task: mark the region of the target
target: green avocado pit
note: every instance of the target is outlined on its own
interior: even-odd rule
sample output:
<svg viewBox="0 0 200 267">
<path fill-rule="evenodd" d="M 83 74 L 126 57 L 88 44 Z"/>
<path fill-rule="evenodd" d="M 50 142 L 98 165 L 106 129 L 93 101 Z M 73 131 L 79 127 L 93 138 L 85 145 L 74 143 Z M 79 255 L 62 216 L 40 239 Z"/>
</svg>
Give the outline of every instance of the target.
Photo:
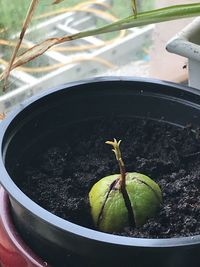
<svg viewBox="0 0 200 267">
<path fill-rule="evenodd" d="M 121 157 L 121 153 L 119 147 L 121 141 L 117 142 L 114 138 L 114 142 L 108 141 L 106 143 L 111 145 L 114 147 L 113 152 L 114 152 L 120 168 L 120 174 L 116 174 L 104 177 L 93 186 L 89 193 L 89 199 L 93 221 L 97 229 L 104 232 L 109 232 L 109 233 L 122 231 L 126 227 L 138 227 L 143 225 L 149 218 L 154 217 L 162 202 L 162 194 L 159 185 L 147 176 L 139 173 L 134 172 L 126 173 L 124 164 Z"/>
</svg>

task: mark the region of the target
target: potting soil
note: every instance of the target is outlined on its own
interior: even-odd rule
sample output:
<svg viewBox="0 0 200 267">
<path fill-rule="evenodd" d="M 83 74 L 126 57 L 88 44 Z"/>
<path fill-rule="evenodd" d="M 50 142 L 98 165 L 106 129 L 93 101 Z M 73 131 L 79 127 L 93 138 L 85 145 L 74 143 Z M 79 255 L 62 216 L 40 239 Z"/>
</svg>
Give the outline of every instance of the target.
<svg viewBox="0 0 200 267">
<path fill-rule="evenodd" d="M 163 196 L 162 207 L 155 217 L 150 219 L 142 226 L 135 229 L 128 227 L 122 232 L 116 234 L 134 237 L 157 238 L 164 238 L 186 236 L 200 234 L 200 129 L 193 129 L 192 125 L 187 125 L 183 128 L 160 121 L 131 118 L 121 118 L 103 118 L 72 125 L 67 128 L 55 138 L 54 136 L 49 137 L 48 146 L 33 157 L 30 156 L 20 175 L 23 179 L 19 180 L 18 185 L 32 200 L 54 214 L 77 224 L 94 229 L 90 213 L 90 207 L 88 201 L 88 193 L 92 186 L 100 179 L 108 175 L 119 173 L 118 165 L 110 147 L 104 143 L 114 138 L 122 140 L 121 149 L 127 172 L 137 172 L 142 173 L 150 177 L 160 185 Z"/>
</svg>

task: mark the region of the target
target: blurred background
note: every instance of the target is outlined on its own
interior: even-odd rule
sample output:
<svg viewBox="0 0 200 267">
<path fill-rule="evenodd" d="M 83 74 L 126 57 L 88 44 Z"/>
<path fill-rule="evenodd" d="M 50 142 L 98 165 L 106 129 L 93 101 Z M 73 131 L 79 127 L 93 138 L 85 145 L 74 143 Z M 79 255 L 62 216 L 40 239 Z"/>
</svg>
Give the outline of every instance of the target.
<svg viewBox="0 0 200 267">
<path fill-rule="evenodd" d="M 186 59 L 170 54 L 165 50 L 166 42 L 193 19 L 185 19 L 177 21 L 161 23 L 114 33 L 100 35 L 66 43 L 56 46 L 38 58 L 27 64 L 12 71 L 9 79 L 6 94 L 1 91 L 0 102 L 0 112 L 10 109 L 13 105 L 34 94 L 39 91 L 45 90 L 56 85 L 73 81 L 98 76 L 112 75 L 125 76 L 135 76 L 148 77 L 178 82 L 187 82 L 187 64 Z M 66 0 L 56 5 L 52 5 L 53 0 L 41 0 L 38 6 L 31 24 L 24 38 L 19 54 L 23 53 L 29 47 L 40 42 L 46 38 L 55 37 L 71 34 L 84 30 L 105 25 L 118 19 L 126 17 L 132 13 L 130 1 L 112 0 L 92 0 L 90 1 Z M 10 58 L 21 28 L 22 24 L 31 1 L 29 0 L 0 0 L 0 71 L 3 71 Z M 139 11 L 143 11 L 175 4 L 194 3 L 200 1 L 162 0 L 137 0 Z"/>
</svg>

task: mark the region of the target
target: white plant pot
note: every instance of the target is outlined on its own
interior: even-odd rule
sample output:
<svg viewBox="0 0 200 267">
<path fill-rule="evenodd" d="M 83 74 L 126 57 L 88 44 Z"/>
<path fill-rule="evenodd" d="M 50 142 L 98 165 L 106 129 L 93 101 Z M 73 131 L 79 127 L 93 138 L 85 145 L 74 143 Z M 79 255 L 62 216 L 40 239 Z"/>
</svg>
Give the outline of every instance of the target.
<svg viewBox="0 0 200 267">
<path fill-rule="evenodd" d="M 177 54 L 184 57 L 188 58 L 189 83 L 189 86 L 200 89 L 200 17 L 196 19 L 190 24 L 186 27 L 168 42 L 166 46 L 167 51 Z"/>
</svg>

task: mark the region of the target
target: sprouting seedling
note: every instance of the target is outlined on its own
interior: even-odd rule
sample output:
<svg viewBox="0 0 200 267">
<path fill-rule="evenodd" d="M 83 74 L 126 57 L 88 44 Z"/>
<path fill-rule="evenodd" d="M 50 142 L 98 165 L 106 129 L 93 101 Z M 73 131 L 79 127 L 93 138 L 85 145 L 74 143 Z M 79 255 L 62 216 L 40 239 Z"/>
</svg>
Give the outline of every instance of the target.
<svg viewBox="0 0 200 267">
<path fill-rule="evenodd" d="M 106 141 L 105 143 L 113 146 L 113 149 L 112 150 L 114 153 L 118 162 L 119 167 L 121 176 L 120 179 L 119 184 L 120 182 L 120 189 L 125 188 L 126 173 L 125 166 L 124 161 L 123 163 L 121 152 L 119 147 L 121 142 L 121 140 L 117 141 L 114 137 L 114 141 Z"/>
<path fill-rule="evenodd" d="M 121 142 L 114 139 L 114 141 L 107 141 L 105 143 L 113 146 L 112 152 L 113 151 L 117 160 L 121 174 L 114 174 L 103 178 L 96 183 L 89 192 L 89 200 L 91 208 L 91 214 L 95 225 L 99 230 L 107 232 L 115 232 L 123 230 L 124 227 L 138 227 L 144 224 L 149 218 L 154 216 L 162 203 L 162 196 L 160 188 L 154 181 L 147 176 L 136 172 L 126 172 L 120 149 L 119 147 Z"/>
</svg>

